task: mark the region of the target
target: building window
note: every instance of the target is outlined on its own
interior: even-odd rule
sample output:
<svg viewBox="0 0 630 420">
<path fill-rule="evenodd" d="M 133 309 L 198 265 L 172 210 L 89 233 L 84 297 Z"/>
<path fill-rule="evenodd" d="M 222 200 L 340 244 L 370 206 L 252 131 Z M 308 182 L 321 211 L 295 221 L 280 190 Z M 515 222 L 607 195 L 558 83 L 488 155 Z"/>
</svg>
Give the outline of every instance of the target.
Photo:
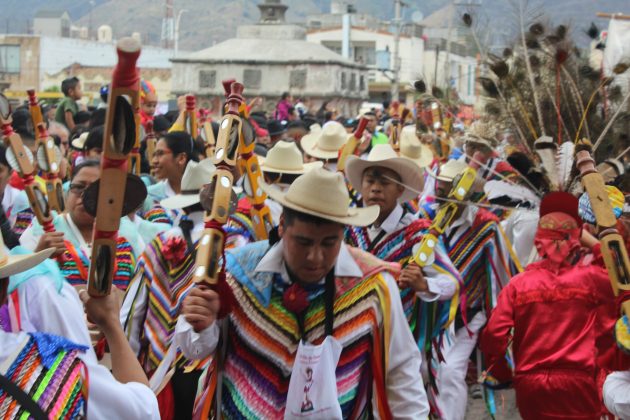
<svg viewBox="0 0 630 420">
<path fill-rule="evenodd" d="M 307 71 L 305 70 L 292 70 L 290 73 L 290 88 L 304 89 L 306 87 L 306 83 Z"/>
<path fill-rule="evenodd" d="M 362 74 L 359 79 L 359 88 L 360 92 L 363 92 L 365 89 L 365 78 Z"/>
<path fill-rule="evenodd" d="M 0 73 L 20 73 L 20 45 L 0 45 Z"/>
<path fill-rule="evenodd" d="M 351 73 L 350 75 L 349 90 L 351 91 L 355 91 L 356 89 L 356 75 L 355 73 Z"/>
<path fill-rule="evenodd" d="M 345 72 L 341 72 L 341 90 L 346 89 L 346 74 Z"/>
<path fill-rule="evenodd" d="M 259 89 L 261 86 L 261 81 L 262 75 L 261 70 L 249 69 L 245 69 L 243 78 L 245 86 L 250 89 Z"/>
<path fill-rule="evenodd" d="M 216 70 L 199 70 L 199 88 L 214 88 L 216 84 Z"/>
</svg>

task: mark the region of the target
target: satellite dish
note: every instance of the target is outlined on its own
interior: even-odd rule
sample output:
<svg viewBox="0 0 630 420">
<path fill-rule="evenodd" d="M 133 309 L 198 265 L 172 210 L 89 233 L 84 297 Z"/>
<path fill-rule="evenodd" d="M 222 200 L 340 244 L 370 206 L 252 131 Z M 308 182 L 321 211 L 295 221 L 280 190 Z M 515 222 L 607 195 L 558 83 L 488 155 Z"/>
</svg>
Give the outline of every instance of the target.
<svg viewBox="0 0 630 420">
<path fill-rule="evenodd" d="M 414 11 L 411 17 L 412 22 L 415 23 L 420 23 L 424 18 L 424 14 L 420 11 Z"/>
</svg>

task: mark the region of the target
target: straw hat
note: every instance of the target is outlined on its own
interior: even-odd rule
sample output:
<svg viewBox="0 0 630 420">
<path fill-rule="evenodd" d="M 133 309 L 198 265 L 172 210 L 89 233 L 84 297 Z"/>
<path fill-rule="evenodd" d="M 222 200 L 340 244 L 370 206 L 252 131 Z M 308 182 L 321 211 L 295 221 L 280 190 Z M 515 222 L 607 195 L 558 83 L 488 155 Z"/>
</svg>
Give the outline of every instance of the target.
<svg viewBox="0 0 630 420">
<path fill-rule="evenodd" d="M 412 125 L 407 125 L 401 130 L 400 141 L 400 156 L 412 160 L 421 168 L 427 167 L 434 159 L 433 154 L 430 148 L 419 140 L 416 134 L 416 127 Z"/>
<path fill-rule="evenodd" d="M 261 170 L 264 172 L 269 172 L 287 174 L 302 174 L 313 169 L 323 167 L 323 162 L 319 161 L 308 163 L 303 163 L 303 156 L 296 144 L 292 142 L 279 141 L 268 151 L 267 156 L 258 158 Z"/>
<path fill-rule="evenodd" d="M 451 182 L 466 169 L 468 165 L 465 162 L 453 159 L 451 159 L 441 166 L 438 175 L 436 176 L 437 180 Z"/>
<path fill-rule="evenodd" d="M 263 188 L 270 198 L 283 206 L 299 212 L 315 216 L 330 221 L 353 226 L 368 226 L 375 221 L 379 213 L 379 206 L 371 206 L 364 208 L 349 207 L 350 199 L 344 178 L 341 173 L 333 173 L 322 168 L 318 168 L 307 172 L 296 179 L 285 193 L 267 184 L 262 183 Z"/>
<path fill-rule="evenodd" d="M 205 184 L 209 183 L 216 169 L 215 165 L 209 159 L 205 159 L 200 162 L 189 161 L 184 172 L 181 183 L 181 193 L 175 195 L 164 199 L 160 201 L 160 205 L 167 209 L 179 209 L 191 206 L 200 202 L 200 191 Z"/>
<path fill-rule="evenodd" d="M 337 159 L 340 149 L 344 146 L 347 141 L 349 136 L 342 124 L 335 121 L 330 121 L 320 130 L 312 130 L 308 135 L 303 136 L 300 143 L 304 152 L 313 157 L 320 159 Z"/>
<path fill-rule="evenodd" d="M 347 161 L 346 168 L 346 176 L 355 189 L 361 189 L 363 174 L 366 169 L 373 167 L 383 167 L 391 170 L 397 173 L 401 178 L 403 185 L 410 187 L 405 189 L 398 201 L 401 203 L 414 199 L 419 195 L 417 191 L 422 191 L 424 184 L 422 171 L 413 161 L 403 157 L 399 157 L 390 144 L 377 144 L 372 149 L 366 159 L 361 159 L 356 156 L 350 156 Z"/>
<path fill-rule="evenodd" d="M 36 266 L 51 256 L 54 252 L 56 248 L 49 248 L 33 254 L 13 255 L 7 253 L 1 233 L 0 234 L 0 278 L 5 278 L 28 270 Z"/>
<path fill-rule="evenodd" d="M 475 143 L 484 145 L 488 147 L 493 148 L 497 147 L 498 142 L 495 136 L 496 134 L 495 130 L 491 124 L 480 121 L 475 121 L 470 127 L 467 131 L 464 136 L 464 141 L 467 143 Z"/>
</svg>

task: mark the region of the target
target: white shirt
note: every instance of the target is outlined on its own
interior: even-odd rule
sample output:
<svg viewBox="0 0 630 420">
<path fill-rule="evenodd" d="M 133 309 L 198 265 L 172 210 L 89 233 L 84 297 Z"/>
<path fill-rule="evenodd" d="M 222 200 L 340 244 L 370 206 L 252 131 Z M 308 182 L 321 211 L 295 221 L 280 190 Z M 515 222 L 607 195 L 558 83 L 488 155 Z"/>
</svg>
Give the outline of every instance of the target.
<svg viewBox="0 0 630 420">
<path fill-rule="evenodd" d="M 416 292 L 418 297 L 427 302 L 448 300 L 454 295 L 457 290 L 457 283 L 450 277 L 437 271 L 431 264 L 423 268 L 423 273 L 427 282 L 428 292 Z M 383 231 L 388 235 L 409 225 L 418 218 L 412 213 L 405 213 L 401 205 L 398 204 L 381 224 L 380 227 L 372 226 L 368 227 L 368 235 L 370 240 L 374 240 Z M 435 252 L 440 254 L 440 257 L 444 260 L 450 261 L 448 255 L 443 248 L 438 247 Z"/>
<path fill-rule="evenodd" d="M 391 412 L 395 414 L 396 419 L 418 419 L 427 418 L 429 411 L 429 407 L 420 372 L 421 362 L 421 356 L 417 346 L 412 336 L 403 310 L 398 288 L 392 276 L 387 273 L 383 273 L 390 292 L 391 306 L 391 322 L 390 326 L 389 361 L 386 374 L 386 389 Z M 219 335 L 219 327 L 217 322 L 198 334 L 194 332 L 191 325 L 186 321 L 184 317 L 180 317 L 175 330 L 175 342 L 189 359 L 201 358 L 212 353 L 216 347 Z M 289 281 L 283 257 L 283 244 L 282 240 L 269 250 L 256 267 L 256 271 L 261 271 L 279 273 L 285 281 Z M 362 277 L 362 272 L 352 257 L 346 245 L 342 243 L 335 267 L 335 275 L 341 277 Z M 373 413 L 378 419 L 378 412 Z"/>
<path fill-rule="evenodd" d="M 630 371 L 621 371 L 619 372 L 614 372 L 607 376 L 603 389 L 603 396 L 604 402 L 609 411 L 615 416 L 621 419 L 630 419 Z"/>
<path fill-rule="evenodd" d="M 99 419 L 160 419 L 156 398 L 152 391 L 145 385 L 133 382 L 125 384 L 118 382 L 106 368 L 98 364 L 97 358 L 91 345 L 82 304 L 76 291 L 72 286 L 64 281 L 60 293 L 48 278 L 40 275 L 33 277 L 18 286 L 18 291 L 21 328 L 23 332 L 43 332 L 63 336 L 75 343 L 87 346 L 89 348 L 79 356 L 88 368 L 89 377 L 88 418 Z M 27 338 L 24 333 L 7 333 L 0 331 L 0 370 L 6 374 L 6 367 L 1 365 L 13 354 L 15 348 Z"/>
</svg>

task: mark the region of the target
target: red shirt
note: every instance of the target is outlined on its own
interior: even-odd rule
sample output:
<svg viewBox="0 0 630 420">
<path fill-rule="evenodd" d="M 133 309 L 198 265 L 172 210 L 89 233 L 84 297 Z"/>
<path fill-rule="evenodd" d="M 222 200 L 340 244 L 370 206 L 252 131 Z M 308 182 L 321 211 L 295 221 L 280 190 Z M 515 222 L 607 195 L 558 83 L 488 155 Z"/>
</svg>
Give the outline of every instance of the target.
<svg viewBox="0 0 630 420">
<path fill-rule="evenodd" d="M 528 373 L 543 369 L 567 369 L 594 372 L 598 354 L 596 345 L 601 336 L 612 336 L 611 323 L 617 316 L 611 303 L 614 299 L 609 279 L 606 270 L 596 263 L 586 264 L 583 260 L 575 266 L 562 267 L 557 273 L 549 269 L 546 261 L 530 264 L 525 271 L 512 279 L 499 295 L 498 302 L 481 336 L 480 347 L 491 358 L 503 357 L 508 345 L 510 329 L 514 327 L 513 350 L 516 374 Z"/>
</svg>

